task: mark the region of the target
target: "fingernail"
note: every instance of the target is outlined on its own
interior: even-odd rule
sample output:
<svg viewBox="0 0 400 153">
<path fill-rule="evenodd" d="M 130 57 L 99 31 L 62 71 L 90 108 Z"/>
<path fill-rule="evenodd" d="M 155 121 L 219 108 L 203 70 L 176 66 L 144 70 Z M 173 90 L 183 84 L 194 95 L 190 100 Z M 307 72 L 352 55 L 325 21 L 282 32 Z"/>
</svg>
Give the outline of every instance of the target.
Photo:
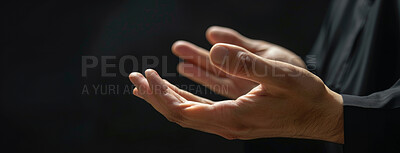
<svg viewBox="0 0 400 153">
<path fill-rule="evenodd" d="M 137 72 L 133 72 L 129 75 L 129 79 L 133 85 L 134 84 L 136 87 L 135 82 L 138 78 L 139 76 Z"/>
<path fill-rule="evenodd" d="M 130 77 L 134 78 L 138 76 L 138 72 L 133 72 L 131 73 L 130 73 L 129 77 Z"/>
<path fill-rule="evenodd" d="M 155 72 L 153 69 L 146 69 L 145 72 L 146 77 L 148 77 L 156 73 Z"/>
<path fill-rule="evenodd" d="M 212 49 L 212 53 L 211 58 L 213 63 L 220 65 L 225 61 L 228 56 L 228 49 L 222 46 L 216 46 Z"/>
</svg>

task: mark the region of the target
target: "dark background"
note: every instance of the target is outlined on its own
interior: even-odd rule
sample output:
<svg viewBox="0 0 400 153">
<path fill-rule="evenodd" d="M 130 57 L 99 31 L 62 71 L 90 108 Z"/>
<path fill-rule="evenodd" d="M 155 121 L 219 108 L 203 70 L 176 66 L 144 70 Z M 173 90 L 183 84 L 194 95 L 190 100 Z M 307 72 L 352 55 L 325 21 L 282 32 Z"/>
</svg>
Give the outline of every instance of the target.
<svg viewBox="0 0 400 153">
<path fill-rule="evenodd" d="M 173 42 L 181 39 L 190 41 L 207 49 L 211 47 L 204 37 L 205 30 L 212 25 L 217 25 L 230 27 L 251 38 L 262 39 L 285 47 L 303 56 L 310 50 L 318 32 L 329 2 L 318 0 L 268 0 L 246 1 L 233 0 L 227 1 L 188 1 L 183 0 L 167 1 L 144 0 L 140 1 L 79 2 L 69 1 L 2 2 L 1 11 L 2 16 L 1 75 L 1 133 L 1 148 L 10 152 L 196 152 L 200 153 L 223 152 L 238 153 L 255 148 L 271 152 L 319 152 L 324 150 L 325 143 L 320 141 L 285 139 L 279 138 L 248 141 L 230 141 L 214 135 L 182 128 L 176 124 L 169 122 L 144 101 L 132 95 L 120 93 L 114 94 L 94 94 L 91 85 L 119 85 L 119 89 L 130 84 L 129 79 L 119 73 L 119 59 L 125 55 L 133 55 L 139 59 L 138 71 L 143 72 L 142 56 L 168 57 L 168 72 L 176 73 L 175 66 L 179 61 L 170 51 L 170 47 Z M 96 56 L 100 62 L 102 56 L 116 56 L 116 59 L 107 61 L 117 66 L 106 71 L 116 73 L 116 77 L 101 77 L 101 65 L 89 70 L 87 77 L 82 77 L 82 56 Z M 190 85 L 195 83 L 181 76 L 165 78 L 178 85 Z M 204 89 L 199 95 L 216 100 L 223 98 Z M 128 73 L 136 66 L 128 61 L 124 66 Z M 82 89 L 87 84 L 90 94 L 82 94 Z M 160 71 L 162 66 L 160 63 L 155 69 Z"/>
</svg>

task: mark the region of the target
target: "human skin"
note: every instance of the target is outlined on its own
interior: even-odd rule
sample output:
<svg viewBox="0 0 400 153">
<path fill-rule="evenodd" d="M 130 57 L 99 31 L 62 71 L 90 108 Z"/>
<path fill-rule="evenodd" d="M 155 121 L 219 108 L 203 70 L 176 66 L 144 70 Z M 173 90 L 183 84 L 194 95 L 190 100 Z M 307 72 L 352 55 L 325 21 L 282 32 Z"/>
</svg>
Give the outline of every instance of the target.
<svg viewBox="0 0 400 153">
<path fill-rule="evenodd" d="M 206 37 L 213 46 L 208 53 L 208 51 L 188 42 L 180 41 L 173 44 L 172 52 L 186 61 L 178 65 L 178 72 L 195 81 L 206 86 L 227 85 L 227 91 L 214 91 L 232 99 L 217 102 L 197 96 L 176 87 L 159 76 L 155 70 L 147 69 L 144 76 L 136 71 L 129 75 L 131 82 L 137 87 L 133 90 L 133 94 L 145 100 L 170 121 L 185 127 L 219 135 L 227 139 L 249 139 L 279 137 L 300 138 L 322 140 L 338 143 L 344 143 L 342 97 L 328 88 L 320 78 L 306 70 L 304 62 L 294 53 L 282 47 L 263 41 L 250 39 L 243 36 L 231 29 L 220 27 L 210 27 L 206 33 Z"/>
</svg>

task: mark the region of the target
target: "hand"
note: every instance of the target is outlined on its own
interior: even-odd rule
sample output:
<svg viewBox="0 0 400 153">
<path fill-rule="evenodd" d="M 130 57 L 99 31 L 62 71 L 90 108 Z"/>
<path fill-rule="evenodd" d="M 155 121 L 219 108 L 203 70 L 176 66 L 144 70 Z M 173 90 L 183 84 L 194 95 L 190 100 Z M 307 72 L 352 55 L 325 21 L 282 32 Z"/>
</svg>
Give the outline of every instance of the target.
<svg viewBox="0 0 400 153">
<path fill-rule="evenodd" d="M 234 99 L 248 92 L 256 86 L 259 85 L 258 83 L 219 71 L 216 67 L 211 64 L 209 57 L 209 53 L 207 50 L 185 41 L 178 41 L 172 45 L 172 52 L 179 57 L 186 60 L 178 65 L 178 72 L 184 76 L 189 78 L 194 81 L 208 87 L 215 92 L 229 98 Z M 213 26 L 208 29 L 206 33 L 206 37 L 211 44 L 222 43 L 228 43 L 240 46 L 257 55 L 264 58 L 285 62 L 300 67 L 305 68 L 305 65 L 301 58 L 292 52 L 280 46 L 263 41 L 250 39 L 243 36 L 237 32 L 231 29 L 222 27 Z M 228 89 L 226 90 L 220 90 L 222 89 Z M 226 87 L 228 88 L 221 88 Z"/>
<path fill-rule="evenodd" d="M 304 69 L 287 63 L 264 58 L 239 46 L 228 44 L 219 43 L 214 45 L 211 49 L 209 57 L 212 65 L 227 74 L 259 84 L 250 91 L 234 100 L 229 100 L 216 102 L 196 96 L 188 92 L 181 90 L 164 80 L 153 70 L 145 70 L 146 77 L 136 72 L 132 73 L 129 77 L 132 82 L 136 87 L 133 91 L 134 95 L 141 97 L 149 103 L 169 120 L 178 124 L 184 127 L 191 128 L 210 133 L 216 134 L 228 139 L 248 139 L 278 137 L 301 138 L 324 140 L 339 143 L 343 143 L 343 118 L 342 97 L 325 86 L 321 79 Z"/>
</svg>

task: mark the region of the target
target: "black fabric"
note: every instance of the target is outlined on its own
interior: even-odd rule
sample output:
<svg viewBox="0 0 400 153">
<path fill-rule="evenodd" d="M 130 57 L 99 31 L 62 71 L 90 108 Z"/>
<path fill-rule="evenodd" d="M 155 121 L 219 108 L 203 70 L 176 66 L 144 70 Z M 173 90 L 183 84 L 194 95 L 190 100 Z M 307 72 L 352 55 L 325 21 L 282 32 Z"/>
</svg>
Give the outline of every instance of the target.
<svg viewBox="0 0 400 153">
<path fill-rule="evenodd" d="M 356 96 L 343 94 L 344 105 L 345 141 L 345 147 L 344 145 L 345 152 L 386 152 L 400 152 L 400 82 L 399 80 L 393 87 L 384 91 L 374 93 L 368 96 Z"/>
<path fill-rule="evenodd" d="M 400 48 L 399 35 L 400 31 L 399 24 L 399 11 L 400 5 L 398 0 L 335 0 L 332 4 L 313 49 L 305 60 L 309 62 L 310 58 L 315 58 L 315 62 L 316 69 L 313 70 L 331 89 L 344 94 L 361 95 L 368 95 L 375 92 L 387 89 L 393 85 L 399 78 L 400 74 L 400 56 L 399 52 Z M 314 66 L 312 62 L 307 65 Z"/>
<path fill-rule="evenodd" d="M 343 147 L 345 153 L 352 153 L 361 152 L 363 153 L 374 152 L 384 153 L 389 152 L 400 152 L 400 76 L 400 1 L 398 0 L 335 0 L 332 4 L 315 45 L 313 49 L 305 59 L 309 69 L 324 80 L 328 87 L 337 92 L 342 94 L 344 102 L 344 115 L 345 143 Z"/>
</svg>

